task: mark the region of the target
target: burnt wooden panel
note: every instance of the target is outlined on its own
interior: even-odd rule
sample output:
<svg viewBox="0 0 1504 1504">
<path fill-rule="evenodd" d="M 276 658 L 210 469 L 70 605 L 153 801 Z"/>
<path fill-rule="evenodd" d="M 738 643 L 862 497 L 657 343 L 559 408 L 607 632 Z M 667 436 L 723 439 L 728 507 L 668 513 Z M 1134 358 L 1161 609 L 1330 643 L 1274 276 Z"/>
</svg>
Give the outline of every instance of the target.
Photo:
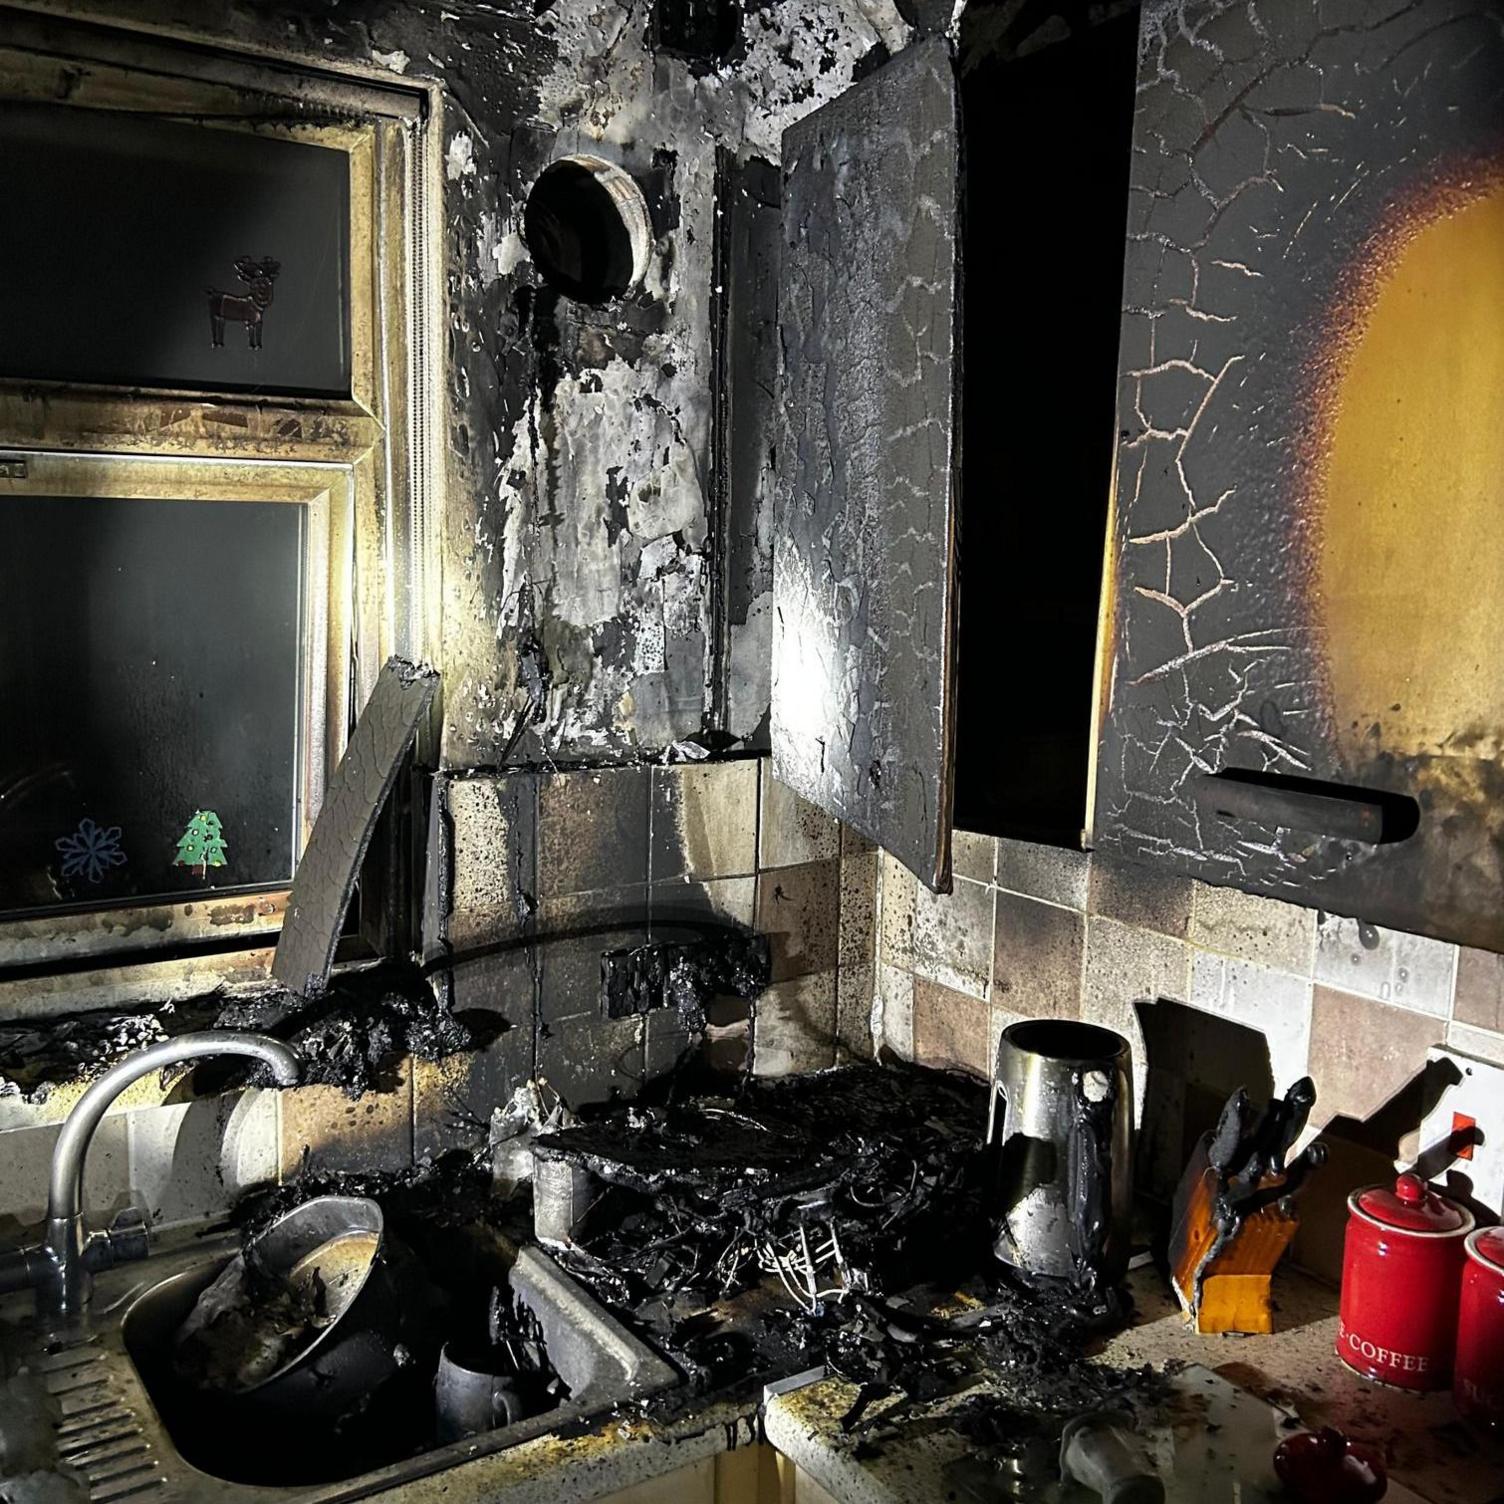
<svg viewBox="0 0 1504 1504">
<path fill-rule="evenodd" d="M 1504 516 L 1497 497 L 1504 452 L 1504 219 L 1504 11 L 1478 0 L 1426 3 L 1191 0 L 1144 11 L 1120 366 L 1114 601 L 1093 837 L 1099 849 L 1289 900 L 1493 949 L 1504 948 Z M 1351 818 L 1329 821 L 1330 799 L 1347 802 Z"/>
<path fill-rule="evenodd" d="M 779 526 L 775 537 L 772 726 L 773 765 L 777 778 L 881 844 L 937 890 L 949 886 L 952 789 L 955 532 L 958 491 L 958 103 L 948 43 L 933 38 L 915 46 L 853 89 L 791 128 L 784 136 L 784 241 L 780 272 L 781 432 L 777 455 Z"/>
<path fill-rule="evenodd" d="M 740 160 L 727 148 L 717 155 L 714 339 L 715 345 L 715 518 L 713 534 L 717 544 L 716 669 L 717 727 L 752 750 L 767 751 L 770 695 L 775 452 L 777 439 L 778 305 L 781 176 L 778 166 L 755 156 Z"/>
<path fill-rule="evenodd" d="M 318 997 L 325 989 L 341 929 L 378 818 L 395 781 L 402 761 L 432 703 L 440 682 L 437 671 L 393 657 L 386 662 L 356 725 L 329 786 L 297 871 L 272 968 L 273 977 L 301 997 Z"/>
</svg>

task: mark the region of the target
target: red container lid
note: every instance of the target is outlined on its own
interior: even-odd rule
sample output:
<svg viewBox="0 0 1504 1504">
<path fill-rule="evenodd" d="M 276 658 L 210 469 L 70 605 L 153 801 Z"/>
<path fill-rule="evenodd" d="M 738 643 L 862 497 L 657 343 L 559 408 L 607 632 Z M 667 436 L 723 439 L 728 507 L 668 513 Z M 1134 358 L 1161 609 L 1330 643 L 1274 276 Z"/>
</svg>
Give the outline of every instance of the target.
<svg viewBox="0 0 1504 1504">
<path fill-rule="evenodd" d="M 1504 1227 L 1479 1228 L 1467 1238 L 1466 1247 L 1468 1253 L 1485 1265 L 1504 1273 Z"/>
<path fill-rule="evenodd" d="M 1399 1176 L 1392 1190 L 1381 1184 L 1353 1194 L 1351 1201 L 1352 1208 L 1380 1225 L 1406 1231 L 1441 1235 L 1465 1232 L 1472 1226 L 1474 1219 L 1466 1209 L 1432 1192 L 1418 1176 L 1406 1173 Z"/>
</svg>

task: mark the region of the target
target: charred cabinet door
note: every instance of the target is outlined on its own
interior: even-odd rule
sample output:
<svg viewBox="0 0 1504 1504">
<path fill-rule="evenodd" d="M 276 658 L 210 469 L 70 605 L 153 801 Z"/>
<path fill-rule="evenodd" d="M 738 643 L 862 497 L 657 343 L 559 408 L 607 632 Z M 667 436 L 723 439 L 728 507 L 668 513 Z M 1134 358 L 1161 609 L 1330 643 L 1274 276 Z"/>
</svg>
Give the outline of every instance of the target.
<svg viewBox="0 0 1504 1504">
<path fill-rule="evenodd" d="M 934 38 L 918 44 L 784 134 L 784 235 L 780 273 L 781 417 L 777 452 L 778 524 L 775 536 L 771 735 L 775 777 L 882 845 L 936 890 L 949 888 L 953 761 L 953 689 L 958 471 L 959 134 L 957 93 L 948 43 Z"/>
<path fill-rule="evenodd" d="M 1121 351 L 1113 614 L 1093 838 L 1099 849 L 1366 920 L 1497 950 L 1504 949 L 1504 179 L 1504 35 L 1497 4 L 1444 0 L 1423 5 L 1190 0 L 1144 10 Z"/>
</svg>

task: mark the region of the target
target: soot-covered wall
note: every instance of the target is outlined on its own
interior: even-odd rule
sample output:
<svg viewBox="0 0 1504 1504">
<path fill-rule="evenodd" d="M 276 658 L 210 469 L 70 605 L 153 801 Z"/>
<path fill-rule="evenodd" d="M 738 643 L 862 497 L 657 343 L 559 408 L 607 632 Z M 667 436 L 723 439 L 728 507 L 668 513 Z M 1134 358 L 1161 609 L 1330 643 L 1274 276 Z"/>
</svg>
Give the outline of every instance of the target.
<svg viewBox="0 0 1504 1504">
<path fill-rule="evenodd" d="M 397 0 L 125 0 L 47 8 L 325 63 L 351 64 L 439 82 L 443 96 L 445 329 L 440 330 L 447 413 L 441 664 L 445 674 L 444 762 L 459 769 L 522 761 L 626 759 L 711 730 L 742 740 L 757 730 L 766 705 L 732 695 L 725 726 L 716 726 L 710 692 L 717 650 L 754 665 L 767 661 L 770 603 L 766 588 L 728 592 L 734 619 L 719 646 L 713 624 L 716 567 L 712 381 L 717 157 L 777 159 L 782 129 L 905 43 L 910 30 L 888 0 L 745 0 L 702 37 L 673 37 L 653 4 L 621 0 L 451 0 L 440 6 Z M 656 240 L 641 288 L 617 303 L 586 308 L 542 285 L 521 236 L 525 192 L 553 157 L 582 150 L 630 170 L 648 196 Z M 743 519 L 743 530 L 769 547 L 766 527 Z M 704 39 L 719 58 L 687 56 Z"/>
</svg>

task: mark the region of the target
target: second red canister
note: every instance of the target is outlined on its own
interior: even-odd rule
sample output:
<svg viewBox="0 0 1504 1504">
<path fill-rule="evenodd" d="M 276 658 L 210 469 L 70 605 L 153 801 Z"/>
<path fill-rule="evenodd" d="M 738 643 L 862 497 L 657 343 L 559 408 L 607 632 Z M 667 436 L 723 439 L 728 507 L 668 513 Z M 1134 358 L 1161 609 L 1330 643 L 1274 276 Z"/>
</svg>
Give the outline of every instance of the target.
<svg viewBox="0 0 1504 1504">
<path fill-rule="evenodd" d="M 1475 1221 L 1465 1208 L 1431 1191 L 1416 1175 L 1400 1175 L 1393 1188 L 1376 1186 L 1354 1192 L 1349 1199 L 1336 1353 L 1343 1362 L 1359 1374 L 1401 1388 L 1422 1391 L 1446 1388 L 1451 1381 L 1465 1240 Z"/>
<path fill-rule="evenodd" d="M 1504 1429 L 1504 1228 L 1494 1227 L 1475 1230 L 1466 1238 L 1466 1263 L 1462 1276 L 1453 1396 L 1461 1415 L 1488 1430 Z"/>
</svg>

